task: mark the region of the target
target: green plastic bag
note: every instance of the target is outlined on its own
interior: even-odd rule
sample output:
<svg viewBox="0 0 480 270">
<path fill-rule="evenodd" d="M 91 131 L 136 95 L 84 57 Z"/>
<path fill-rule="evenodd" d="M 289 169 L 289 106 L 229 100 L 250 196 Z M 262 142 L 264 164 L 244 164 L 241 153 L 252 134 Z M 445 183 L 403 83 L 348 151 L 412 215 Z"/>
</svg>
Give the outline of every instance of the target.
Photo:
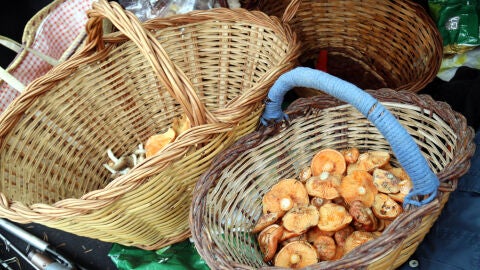
<svg viewBox="0 0 480 270">
<path fill-rule="evenodd" d="M 428 3 L 431 15 L 435 22 L 443 40 L 443 47 L 445 55 L 463 53 L 474 48 L 480 44 L 479 24 L 480 12 L 480 5 L 478 0 L 429 0 Z"/>
<path fill-rule="evenodd" d="M 111 249 L 108 254 L 108 255 L 119 270 L 131 270 L 135 269 L 142 270 L 161 270 L 165 269 L 174 270 L 192 269 L 197 270 L 210 270 L 206 263 L 197 252 L 193 244 L 188 240 L 171 245 L 155 251 L 143 250 L 138 248 L 125 246 L 118 244 L 113 244 Z"/>
</svg>

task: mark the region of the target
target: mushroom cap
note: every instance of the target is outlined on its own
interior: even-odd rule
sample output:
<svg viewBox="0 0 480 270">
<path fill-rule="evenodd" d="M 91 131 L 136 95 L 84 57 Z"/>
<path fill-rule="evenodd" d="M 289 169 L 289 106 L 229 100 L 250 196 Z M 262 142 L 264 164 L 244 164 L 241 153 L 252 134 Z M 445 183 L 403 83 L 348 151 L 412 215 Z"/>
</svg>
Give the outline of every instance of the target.
<svg viewBox="0 0 480 270">
<path fill-rule="evenodd" d="M 299 241 L 306 241 L 306 234 L 304 233 L 293 237 L 291 237 L 281 241 L 279 244 L 279 248 L 284 246 L 292 242 Z"/>
<path fill-rule="evenodd" d="M 281 248 L 275 257 L 274 261 L 274 265 L 278 267 L 297 268 L 301 268 L 310 265 L 318 263 L 318 258 L 316 249 L 306 241 L 295 241 L 288 244 Z"/>
<path fill-rule="evenodd" d="M 312 172 L 310 166 L 306 166 L 301 169 L 301 170 L 298 177 L 300 182 L 304 183 L 312 176 Z"/>
<path fill-rule="evenodd" d="M 260 232 L 257 238 L 260 249 L 264 257 L 263 258 L 265 262 L 267 262 L 273 259 L 276 253 L 280 239 L 283 233 L 283 227 L 277 224 L 272 224 Z"/>
<path fill-rule="evenodd" d="M 308 242 L 313 242 L 317 237 L 322 236 L 332 236 L 336 233 L 335 232 L 329 231 L 323 231 L 318 228 L 318 226 L 317 226 L 310 228 L 306 233 L 306 238 Z"/>
<path fill-rule="evenodd" d="M 324 235 L 320 235 L 315 239 L 311 239 L 314 241 L 308 242 L 313 245 L 317 252 L 318 259 L 322 261 L 332 260 L 335 256 L 336 252 L 336 245 L 335 240 L 330 236 Z"/>
<path fill-rule="evenodd" d="M 365 206 L 370 207 L 373 203 L 375 195 L 379 192 L 373 182 L 373 176 L 366 171 L 362 170 L 356 170 L 342 178 L 342 181 L 338 189 L 341 195 L 348 204 L 350 204 L 354 201 L 358 200 L 365 204 Z"/>
<path fill-rule="evenodd" d="M 348 212 L 345 207 L 332 203 L 327 203 L 319 208 L 320 218 L 318 224 L 318 228 L 323 231 L 328 231 L 332 232 L 337 231 L 347 226 L 351 222 L 353 218 Z"/>
<path fill-rule="evenodd" d="M 329 200 L 339 197 L 340 195 L 337 189 L 338 184 L 340 181 L 337 177 L 327 172 L 323 172 L 318 176 L 314 176 L 308 179 L 305 185 L 308 194 L 311 196 L 317 197 Z"/>
<path fill-rule="evenodd" d="M 319 175 L 323 172 L 328 172 L 334 174 L 342 175 L 346 169 L 346 162 L 344 158 L 342 153 L 338 151 L 333 149 L 328 148 L 322 150 L 315 154 L 315 155 L 312 159 L 310 167 L 311 167 L 312 175 L 315 176 Z"/>
<path fill-rule="evenodd" d="M 259 219 L 256 224 L 252 230 L 252 233 L 257 233 L 261 231 L 270 225 L 274 224 L 280 217 L 279 213 L 276 213 L 272 212 L 272 213 L 263 214 Z"/>
<path fill-rule="evenodd" d="M 349 148 L 342 151 L 342 153 L 347 164 L 351 164 L 356 162 L 358 160 L 360 153 L 359 149 L 355 147 L 351 147 L 353 148 Z"/>
<path fill-rule="evenodd" d="M 145 145 L 145 149 L 146 153 L 145 154 L 147 158 L 152 156 L 154 155 L 161 150 L 166 147 L 167 144 L 172 142 L 176 139 L 176 135 L 175 131 L 171 128 L 169 128 L 166 132 L 159 134 L 157 134 L 153 135 L 147 139 L 147 141 Z"/>
<path fill-rule="evenodd" d="M 337 245 L 338 246 L 343 247 L 345 244 L 346 239 L 349 235 L 355 231 L 355 229 L 351 226 L 347 226 L 339 230 L 334 233 L 334 239 Z"/>
<path fill-rule="evenodd" d="M 399 183 L 399 190 L 401 190 L 397 193 L 388 194 L 391 198 L 398 202 L 399 202 L 403 203 L 405 196 L 410 192 L 413 187 L 413 182 L 412 182 L 409 177 L 408 179 L 402 180 Z"/>
<path fill-rule="evenodd" d="M 289 231 L 296 233 L 301 233 L 306 232 L 309 228 L 314 226 L 318 224 L 319 218 L 319 213 L 316 207 L 311 205 L 306 206 L 300 206 L 293 208 L 289 211 L 283 216 L 282 221 L 283 227 Z"/>
<path fill-rule="evenodd" d="M 191 123 L 188 117 L 184 114 L 183 114 L 179 117 L 177 117 L 173 119 L 172 126 L 173 130 L 176 132 L 177 136 L 181 134 L 187 130 L 191 128 Z"/>
<path fill-rule="evenodd" d="M 262 199 L 263 211 L 264 214 L 271 213 L 279 213 L 282 217 L 284 213 L 294 207 L 300 206 L 304 206 L 309 204 L 309 197 L 305 187 L 303 183 L 295 179 L 282 179 L 277 183 L 264 195 Z"/>
<path fill-rule="evenodd" d="M 390 220 L 395 218 L 403 212 L 403 210 L 402 206 L 392 199 L 389 195 L 381 193 L 379 193 L 375 195 L 374 202 L 372 206 L 373 213 L 379 218 L 382 219 L 390 219 Z"/>
<path fill-rule="evenodd" d="M 402 180 L 406 180 L 407 179 L 411 181 L 410 177 L 404 169 L 400 167 L 391 167 L 393 168 L 389 168 L 388 171 L 395 175 L 398 179 Z"/>
<path fill-rule="evenodd" d="M 298 233 L 290 231 L 284 228 L 282 236 L 281 235 L 280 241 L 283 242 L 290 239 L 296 238 L 298 239 L 303 238 L 306 238 L 306 237 L 302 231 L 302 233 Z M 302 238 L 302 237 L 300 236 L 304 236 Z"/>
<path fill-rule="evenodd" d="M 346 239 L 345 241 L 344 250 L 345 254 L 351 251 L 355 248 L 371 240 L 373 240 L 378 237 L 378 235 L 372 232 L 359 231 L 355 231 L 349 235 Z"/>
<path fill-rule="evenodd" d="M 400 187 L 399 184 L 400 180 L 392 173 L 389 171 L 378 168 L 376 168 L 373 172 L 373 181 L 379 192 L 386 193 L 396 193 L 400 191 Z"/>
<path fill-rule="evenodd" d="M 347 170 L 347 174 L 349 174 L 355 170 L 362 170 L 372 172 L 375 168 L 379 168 L 389 163 L 391 157 L 389 152 L 385 151 L 370 151 L 359 154 L 361 155 L 358 158 L 357 162 L 348 165 Z"/>
<path fill-rule="evenodd" d="M 370 207 L 366 207 L 361 201 L 353 201 L 349 208 L 349 212 L 352 216 L 354 220 L 354 225 L 358 230 L 367 231 L 374 231 L 378 229 L 379 223 L 378 219 L 373 212 Z"/>
</svg>

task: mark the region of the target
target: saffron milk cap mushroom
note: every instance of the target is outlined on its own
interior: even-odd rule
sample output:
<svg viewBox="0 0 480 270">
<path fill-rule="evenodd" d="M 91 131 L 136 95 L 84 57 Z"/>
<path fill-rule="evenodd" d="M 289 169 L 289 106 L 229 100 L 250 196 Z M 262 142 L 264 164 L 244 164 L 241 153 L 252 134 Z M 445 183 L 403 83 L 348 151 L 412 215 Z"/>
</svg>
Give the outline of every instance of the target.
<svg viewBox="0 0 480 270">
<path fill-rule="evenodd" d="M 328 148 L 321 150 L 317 153 L 313 157 L 310 165 L 313 176 L 317 176 L 324 172 L 328 172 L 332 174 L 336 174 L 341 175 L 345 172 L 346 168 L 346 163 L 344 157 L 342 153 L 333 149 Z"/>
<path fill-rule="evenodd" d="M 391 157 L 389 152 L 385 151 L 369 151 L 360 154 L 356 162 L 348 165 L 347 170 L 347 174 L 349 174 L 355 170 L 363 170 L 368 172 L 372 172 L 375 168 L 379 168 L 389 163 Z"/>
<path fill-rule="evenodd" d="M 318 262 L 318 258 L 316 249 L 306 241 L 295 241 L 288 244 L 281 248 L 275 257 L 274 261 L 274 265 L 278 267 L 296 268 L 300 268 L 315 264 Z"/>
<path fill-rule="evenodd" d="M 337 189 L 341 181 L 340 178 L 327 172 L 322 172 L 319 176 L 315 176 L 311 177 L 306 181 L 305 185 L 307 192 L 310 196 L 317 197 L 329 200 L 339 197 L 340 195 Z"/>
<path fill-rule="evenodd" d="M 149 137 L 145 145 L 145 149 L 146 153 L 145 154 L 147 158 L 152 156 L 154 155 L 165 147 L 168 143 L 170 143 L 174 141 L 176 137 L 176 135 L 175 131 L 171 128 L 169 128 L 166 132 Z"/>
<path fill-rule="evenodd" d="M 282 179 L 271 188 L 262 198 L 263 212 L 264 214 L 271 213 L 279 213 L 281 218 L 286 212 L 294 207 L 305 206 L 309 204 L 309 197 L 306 189 L 303 183 L 295 179 Z"/>
<path fill-rule="evenodd" d="M 306 232 L 309 228 L 317 225 L 319 220 L 319 213 L 316 207 L 312 205 L 302 206 L 295 207 L 290 210 L 283 216 L 282 220 L 282 224 L 284 228 L 291 232 L 297 233 L 301 233 Z"/>
<path fill-rule="evenodd" d="M 267 262 L 273 259 L 276 253 L 280 239 L 283 233 L 283 227 L 277 224 L 272 224 L 260 232 L 257 238 L 261 252 L 262 252 L 264 261 Z"/>
<path fill-rule="evenodd" d="M 328 231 L 332 232 L 337 231 L 349 225 L 353 218 L 348 212 L 345 207 L 332 203 L 326 203 L 319 208 L 320 218 L 318 224 L 318 228 L 323 231 Z"/>
<path fill-rule="evenodd" d="M 373 182 L 373 176 L 366 171 L 362 170 L 356 170 L 347 175 L 343 177 L 340 185 L 338 189 L 341 195 L 347 204 L 351 204 L 353 201 L 358 200 L 362 202 L 367 207 L 371 207 L 372 203 L 373 205 L 374 198 L 378 191 L 376 187 Z"/>
</svg>

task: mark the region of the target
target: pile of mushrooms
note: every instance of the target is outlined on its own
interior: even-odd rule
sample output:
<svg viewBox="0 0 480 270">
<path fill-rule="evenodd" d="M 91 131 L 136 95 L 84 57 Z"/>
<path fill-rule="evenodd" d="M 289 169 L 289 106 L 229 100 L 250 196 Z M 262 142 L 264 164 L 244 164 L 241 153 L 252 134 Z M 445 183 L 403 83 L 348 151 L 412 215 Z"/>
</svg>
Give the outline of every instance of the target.
<svg viewBox="0 0 480 270">
<path fill-rule="evenodd" d="M 385 228 L 403 211 L 401 202 L 414 185 L 402 167 L 394 167 L 390 162 L 391 155 L 385 151 L 368 151 L 361 153 L 356 147 L 344 150 L 324 149 L 315 154 L 310 165 L 301 169 L 297 178 L 280 179 L 262 198 L 263 213 L 252 229 L 252 233 L 256 233 L 258 242 L 264 261 L 279 267 L 300 268 L 323 261 L 338 260 L 355 248 L 378 237 Z"/>
</svg>

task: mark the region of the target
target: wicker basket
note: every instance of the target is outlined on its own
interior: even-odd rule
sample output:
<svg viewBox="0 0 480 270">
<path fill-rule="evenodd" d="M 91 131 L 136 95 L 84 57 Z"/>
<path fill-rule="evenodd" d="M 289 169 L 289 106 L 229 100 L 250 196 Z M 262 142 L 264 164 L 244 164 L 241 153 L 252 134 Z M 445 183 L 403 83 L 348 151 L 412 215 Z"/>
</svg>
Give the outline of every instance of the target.
<svg viewBox="0 0 480 270">
<path fill-rule="evenodd" d="M 318 60 L 321 64 L 321 69 L 335 76 L 355 84 L 363 89 L 372 89 L 387 88 L 417 92 L 423 88 L 434 79 L 440 67 L 442 56 L 442 46 L 441 37 L 435 24 L 423 7 L 413 1 L 395 0 L 391 1 L 373 0 L 339 0 L 299 0 L 301 4 L 288 7 L 290 0 L 277 1 L 267 0 L 262 0 L 257 3 L 256 8 L 270 15 L 290 14 L 293 18 L 290 23 L 297 33 L 302 46 L 302 51 L 299 59 L 302 66 L 314 67 Z M 300 96 L 305 97 L 319 94 L 313 89 L 299 88 L 294 91 Z"/>
<path fill-rule="evenodd" d="M 125 11 L 118 3 L 99 0 L 88 13 L 87 43 L 68 60 L 58 65 L 44 76 L 29 84 L 24 93 L 10 105 L 0 119 L 0 135 L 1 193 L 0 216 L 21 223 L 34 222 L 79 235 L 146 249 L 155 249 L 186 239 L 189 235 L 188 214 L 194 185 L 216 154 L 242 136 L 256 129 L 268 90 L 279 75 L 293 67 L 299 54 L 299 48 L 294 34 L 287 25 L 260 12 L 250 12 L 243 9 L 233 10 L 222 8 L 152 20 L 141 24 L 132 13 Z M 110 161 L 106 150 L 111 149 L 116 156 L 133 152 L 152 135 L 165 131 L 180 114 L 186 114 L 193 126 L 157 154 L 141 162 L 124 175 L 109 181 L 110 172 L 102 166 Z M 102 35 L 102 21 L 105 17 L 120 31 Z"/>
<path fill-rule="evenodd" d="M 434 101 L 430 96 L 418 95 L 410 91 L 398 91 L 390 89 L 381 89 L 365 92 L 337 78 L 317 70 L 300 67 L 281 76 L 268 95 L 272 102 L 267 104 L 264 115 L 276 119 L 285 117 L 279 107 L 285 91 L 297 86 L 328 90 L 329 97 L 320 96 L 296 99 L 286 110 L 289 119 L 288 124 L 278 123 L 247 135 L 216 157 L 211 166 L 197 183 L 190 213 L 190 221 L 193 239 L 200 254 L 213 269 L 245 269 L 271 267 L 262 261 L 263 257 L 255 237 L 251 230 L 262 213 L 262 197 L 279 179 L 296 177 L 302 168 L 308 164 L 315 153 L 324 148 L 345 149 L 349 147 L 357 147 L 361 150 L 390 150 L 397 163 L 404 167 L 412 179 L 414 186 L 405 205 L 407 210 L 397 217 L 377 239 L 364 244 L 337 261 L 324 261 L 309 267 L 311 269 L 394 269 L 406 261 L 415 250 L 439 215 L 451 192 L 455 189 L 458 178 L 468 170 L 475 147 L 473 143 L 474 132 L 461 114 L 453 111 L 446 103 Z"/>
</svg>

